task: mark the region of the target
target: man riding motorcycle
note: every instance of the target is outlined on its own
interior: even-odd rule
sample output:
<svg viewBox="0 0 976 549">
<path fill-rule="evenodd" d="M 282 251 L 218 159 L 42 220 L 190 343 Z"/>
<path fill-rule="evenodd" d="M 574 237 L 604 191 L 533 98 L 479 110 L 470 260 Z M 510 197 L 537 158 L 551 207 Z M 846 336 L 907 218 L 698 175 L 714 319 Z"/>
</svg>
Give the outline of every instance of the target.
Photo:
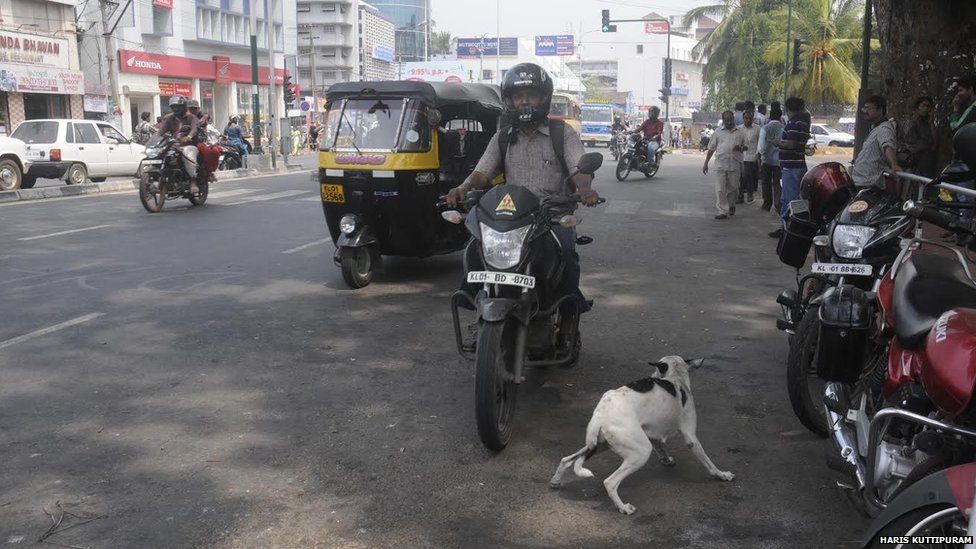
<svg viewBox="0 0 976 549">
<path fill-rule="evenodd" d="M 643 122 L 639 128 L 643 135 L 647 148 L 647 162 L 656 167 L 657 163 L 656 151 L 661 147 L 662 138 L 664 130 L 664 122 L 659 120 L 660 110 L 657 106 L 652 106 L 648 111 L 649 118 Z"/>
<path fill-rule="evenodd" d="M 205 169 L 200 174 L 200 181 L 214 181 L 215 177 L 214 173 L 218 167 L 222 150 L 219 146 L 208 142 L 208 135 L 209 115 L 201 111 L 200 104 L 197 100 L 192 99 L 187 101 L 187 109 L 191 115 L 198 119 L 198 130 L 196 138 L 194 142 L 198 150 L 202 160 L 199 165 Z"/>
<path fill-rule="evenodd" d="M 157 128 L 156 137 L 170 135 L 181 144 L 180 150 L 184 157 L 184 166 L 191 180 L 190 193 L 199 193 L 199 189 L 196 184 L 198 152 L 195 142 L 198 131 L 198 118 L 188 111 L 188 102 L 185 97 L 177 95 L 170 98 L 169 105 L 172 112 L 163 117 Z"/>
<path fill-rule="evenodd" d="M 475 169 L 460 186 L 451 189 L 446 198 L 448 206 L 453 207 L 463 200 L 469 191 L 490 186 L 491 181 L 500 171 L 505 174 L 507 183 L 526 187 L 540 198 L 556 195 L 568 195 L 575 191 L 585 205 L 596 205 L 600 199 L 599 194 L 591 188 L 592 176 L 583 174 L 572 176 L 572 186 L 563 183 L 569 174 L 567 166 L 576 166 L 584 151 L 579 135 L 570 127 L 561 121 L 547 121 L 553 90 L 552 79 L 541 66 L 530 63 L 521 63 L 508 70 L 502 84 L 502 96 L 506 109 L 505 113 L 506 121 L 493 137 Z M 553 230 L 560 244 L 566 264 L 563 292 L 579 296 L 575 303 L 568 299 L 565 305 L 563 323 L 567 334 L 575 328 L 575 315 L 590 310 L 579 289 L 580 268 L 576 245 L 575 229 L 556 225 Z M 556 144 L 557 134 L 562 134 L 561 142 Z"/>
</svg>

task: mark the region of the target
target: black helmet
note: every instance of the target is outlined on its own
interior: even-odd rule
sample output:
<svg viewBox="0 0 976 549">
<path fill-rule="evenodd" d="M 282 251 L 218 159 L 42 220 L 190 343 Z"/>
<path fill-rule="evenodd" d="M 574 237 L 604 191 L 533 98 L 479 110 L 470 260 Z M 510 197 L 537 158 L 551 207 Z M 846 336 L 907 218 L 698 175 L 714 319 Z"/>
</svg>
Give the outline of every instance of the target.
<svg viewBox="0 0 976 549">
<path fill-rule="evenodd" d="M 199 100 L 191 99 L 187 101 L 187 108 L 200 108 L 200 104 Z"/>
<path fill-rule="evenodd" d="M 170 109 L 175 112 L 178 111 L 185 112 L 187 108 L 187 99 L 183 96 L 177 95 L 170 98 L 169 105 Z"/>
<path fill-rule="evenodd" d="M 503 101 L 506 107 L 506 112 L 513 122 L 540 122 L 546 119 L 550 110 L 553 87 L 552 79 L 541 66 L 531 63 L 521 63 L 512 67 L 506 73 L 501 88 Z M 540 96 L 540 104 L 535 107 L 516 108 L 513 102 L 513 95 L 519 90 L 536 90 Z"/>
</svg>

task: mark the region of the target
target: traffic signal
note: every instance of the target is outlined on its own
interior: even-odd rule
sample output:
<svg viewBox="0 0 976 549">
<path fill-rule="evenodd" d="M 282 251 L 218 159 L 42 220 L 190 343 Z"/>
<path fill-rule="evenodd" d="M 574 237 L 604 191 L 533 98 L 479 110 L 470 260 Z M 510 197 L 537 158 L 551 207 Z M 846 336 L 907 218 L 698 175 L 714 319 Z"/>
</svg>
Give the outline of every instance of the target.
<svg viewBox="0 0 976 549">
<path fill-rule="evenodd" d="M 293 86 L 290 81 L 292 77 L 286 74 L 283 80 L 283 85 L 284 101 L 286 105 L 292 105 L 297 98 L 295 94 Z"/>
<path fill-rule="evenodd" d="M 672 62 L 671 58 L 665 58 L 663 65 L 663 77 L 662 79 L 664 87 L 670 89 L 672 85 Z"/>
<path fill-rule="evenodd" d="M 802 43 L 800 39 L 795 39 L 793 43 L 792 60 L 792 73 L 796 74 L 800 72 L 800 47 Z"/>
<path fill-rule="evenodd" d="M 659 96 L 659 100 L 664 104 L 669 103 L 669 97 L 671 94 L 671 89 L 668 87 L 658 89 L 662 96 Z"/>
<path fill-rule="evenodd" d="M 617 28 L 616 25 L 610 25 L 610 10 L 606 9 L 602 11 L 602 18 L 601 29 L 603 33 L 612 32 L 616 32 Z"/>
</svg>

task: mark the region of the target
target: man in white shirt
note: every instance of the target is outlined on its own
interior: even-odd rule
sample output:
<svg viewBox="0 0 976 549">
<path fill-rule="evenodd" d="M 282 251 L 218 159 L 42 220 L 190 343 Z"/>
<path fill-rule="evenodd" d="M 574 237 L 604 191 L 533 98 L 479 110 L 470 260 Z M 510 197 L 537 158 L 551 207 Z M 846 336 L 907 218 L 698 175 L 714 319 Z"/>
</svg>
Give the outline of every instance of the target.
<svg viewBox="0 0 976 549">
<path fill-rule="evenodd" d="M 758 146 L 760 129 L 759 125 L 754 123 L 754 112 L 747 109 L 743 114 L 743 124 L 737 128 L 743 133 L 743 140 L 746 147 L 743 153 L 743 161 L 741 173 L 741 181 L 737 203 L 753 203 L 754 195 L 758 188 L 759 165 L 757 159 Z"/>
<path fill-rule="evenodd" d="M 716 161 L 715 169 L 717 178 L 716 184 L 717 206 L 719 213 L 714 219 L 724 220 L 735 214 L 735 202 L 738 192 L 743 152 L 747 147 L 744 142 L 743 133 L 735 126 L 734 115 L 732 111 L 725 111 L 722 115 L 723 126 L 714 132 L 709 142 L 709 146 L 702 172 L 707 175 L 709 162 L 714 154 Z"/>
</svg>

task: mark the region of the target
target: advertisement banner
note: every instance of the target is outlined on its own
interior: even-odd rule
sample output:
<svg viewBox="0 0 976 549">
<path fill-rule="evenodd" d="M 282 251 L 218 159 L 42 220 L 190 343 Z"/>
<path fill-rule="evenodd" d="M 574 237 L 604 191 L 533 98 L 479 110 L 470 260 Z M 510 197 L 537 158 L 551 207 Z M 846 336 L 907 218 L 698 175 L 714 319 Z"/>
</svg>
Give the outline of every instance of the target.
<svg viewBox="0 0 976 549">
<path fill-rule="evenodd" d="M 463 82 L 465 70 L 462 63 L 454 61 L 444 61 L 442 62 L 413 62 L 403 63 L 400 72 L 401 78 L 408 81 L 431 82 Z"/>
<path fill-rule="evenodd" d="M 188 83 L 170 82 L 159 82 L 159 89 L 160 95 L 169 97 L 177 95 L 181 95 L 187 97 L 192 97 L 192 85 Z"/>
<path fill-rule="evenodd" d="M 153 0 L 153 6 L 173 10 L 173 0 Z"/>
<path fill-rule="evenodd" d="M 107 113 L 108 111 L 108 102 L 107 97 L 95 95 L 84 95 L 83 104 L 84 111 L 90 112 Z"/>
<path fill-rule="evenodd" d="M 678 71 L 677 70 L 674 74 L 674 78 L 677 80 L 681 81 L 685 81 L 689 80 L 688 74 L 684 72 Z"/>
<path fill-rule="evenodd" d="M 372 58 L 390 63 L 392 63 L 394 59 L 394 53 L 393 48 L 383 45 L 373 45 L 372 50 Z"/>
<path fill-rule="evenodd" d="M 4 68 L 0 68 L 0 91 L 58 94 L 84 94 L 85 89 L 83 73 L 79 71 L 61 70 L 55 68 L 33 67 L 22 67 L 15 65 L 9 65 Z"/>
<path fill-rule="evenodd" d="M 483 56 L 518 56 L 518 39 L 513 37 L 507 38 L 479 38 L 458 38 L 456 52 L 458 58 L 477 58 Z"/>
<path fill-rule="evenodd" d="M 250 65 L 229 62 L 224 58 L 206 60 L 120 49 L 119 54 L 120 72 L 126 72 L 171 77 L 197 78 L 215 81 L 219 83 L 234 81 L 240 83 L 251 83 L 251 69 Z M 259 67 L 259 83 L 267 84 L 269 75 L 267 67 Z M 275 83 L 282 83 L 285 71 L 281 68 L 275 70 Z"/>
<path fill-rule="evenodd" d="M 685 87 L 680 87 L 672 86 L 671 89 L 671 94 L 674 95 L 689 95 L 689 88 Z"/>
<path fill-rule="evenodd" d="M 575 54 L 575 41 L 573 35 L 548 35 L 544 36 L 535 36 L 535 56 L 570 56 Z"/>
<path fill-rule="evenodd" d="M 19 64 L 70 69 L 70 61 L 68 43 L 66 39 L 56 38 L 15 32 L 4 31 L 0 33 L 0 64 Z"/>
<path fill-rule="evenodd" d="M 645 33 L 650 34 L 668 34 L 669 30 L 669 24 L 665 21 L 650 21 L 645 23 Z"/>
</svg>

